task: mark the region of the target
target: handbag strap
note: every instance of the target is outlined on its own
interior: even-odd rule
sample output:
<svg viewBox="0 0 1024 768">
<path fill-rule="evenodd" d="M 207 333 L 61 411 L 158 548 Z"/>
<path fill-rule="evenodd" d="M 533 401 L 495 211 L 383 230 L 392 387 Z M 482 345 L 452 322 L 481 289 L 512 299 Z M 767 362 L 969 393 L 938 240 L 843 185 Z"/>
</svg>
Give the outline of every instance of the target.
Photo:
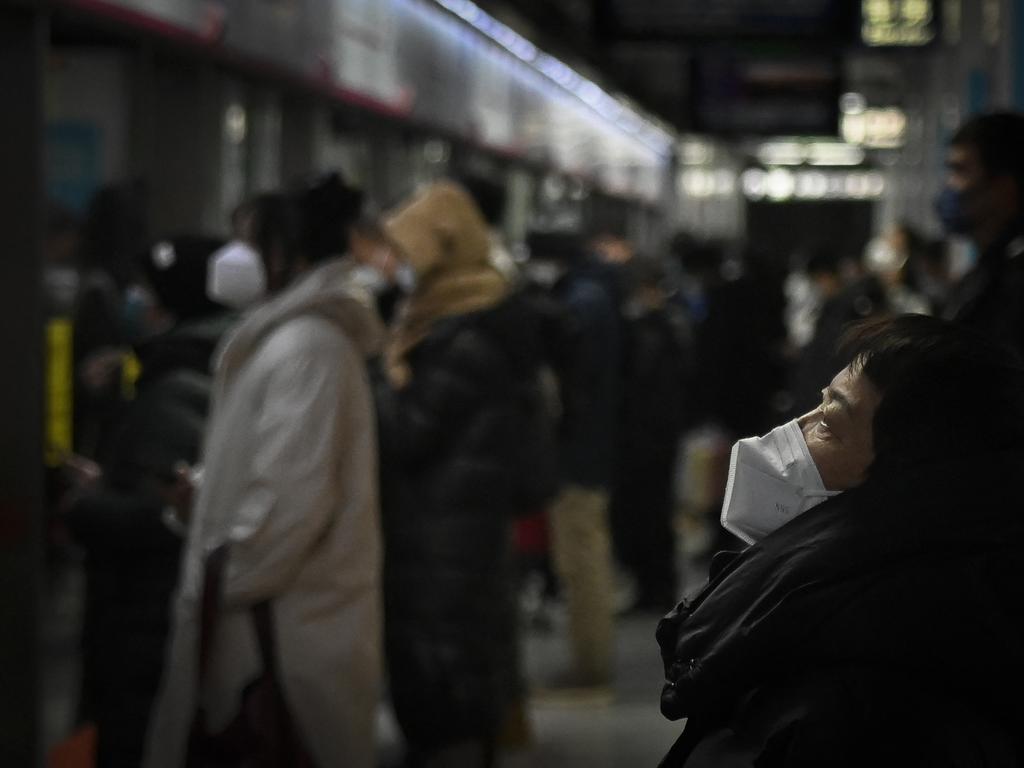
<svg viewBox="0 0 1024 768">
<path fill-rule="evenodd" d="M 212 550 L 205 560 L 201 605 L 198 650 L 198 690 L 202 690 L 207 678 L 216 628 L 220 618 L 223 589 L 223 576 L 229 553 L 229 545 L 225 543 Z M 264 672 L 277 679 L 277 663 L 270 600 L 265 600 L 252 606 L 250 611 L 260 651 Z"/>
<path fill-rule="evenodd" d="M 267 674 L 277 680 L 277 659 L 275 649 L 275 636 L 273 625 L 270 600 L 255 604 L 251 609 L 251 614 L 257 637 L 264 669 Z"/>
<path fill-rule="evenodd" d="M 200 621 L 198 645 L 198 691 L 202 692 L 208 673 L 214 636 L 220 613 L 223 574 L 228 554 L 228 544 L 222 544 L 207 555 L 204 564 L 204 572 L 200 611 Z"/>
</svg>

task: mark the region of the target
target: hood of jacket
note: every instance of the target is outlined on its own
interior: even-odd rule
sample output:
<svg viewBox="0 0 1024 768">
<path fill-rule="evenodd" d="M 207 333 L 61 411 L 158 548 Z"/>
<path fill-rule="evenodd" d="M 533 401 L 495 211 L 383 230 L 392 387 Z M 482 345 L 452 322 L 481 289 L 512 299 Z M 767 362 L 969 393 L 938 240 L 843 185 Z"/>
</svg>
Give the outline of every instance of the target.
<svg viewBox="0 0 1024 768">
<path fill-rule="evenodd" d="M 492 262 L 490 234 L 482 215 L 465 190 L 451 182 L 440 182 L 427 188 L 410 202 L 389 215 L 384 223 L 387 234 L 416 272 L 418 284 L 400 312 L 388 350 L 388 370 L 396 384 L 407 376 L 405 355 L 428 335 L 435 324 L 444 319 L 480 311 L 495 306 L 503 300 L 509 291 L 509 283 Z"/>
<path fill-rule="evenodd" d="M 490 232 L 484 219 L 468 194 L 458 185 L 452 182 L 442 181 L 428 187 L 406 204 L 387 215 L 385 222 L 386 232 L 415 271 L 420 282 L 431 282 L 437 275 L 465 270 L 494 269 L 490 262 L 491 243 Z"/>
<path fill-rule="evenodd" d="M 386 332 L 375 308 L 372 295 L 353 280 L 354 262 L 348 258 L 331 260 L 312 269 L 298 278 L 295 283 L 278 296 L 251 311 L 231 335 L 218 353 L 216 364 L 226 380 L 230 379 L 234 372 L 257 351 L 264 340 L 275 330 L 293 318 L 308 316 L 319 316 L 331 321 L 341 328 L 366 359 L 380 353 Z"/>
</svg>

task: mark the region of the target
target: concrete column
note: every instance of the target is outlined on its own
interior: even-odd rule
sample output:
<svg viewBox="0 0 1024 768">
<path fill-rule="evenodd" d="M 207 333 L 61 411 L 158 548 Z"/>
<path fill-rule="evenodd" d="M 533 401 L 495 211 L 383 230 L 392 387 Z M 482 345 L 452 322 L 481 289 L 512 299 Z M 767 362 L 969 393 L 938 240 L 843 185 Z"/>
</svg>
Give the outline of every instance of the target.
<svg viewBox="0 0 1024 768">
<path fill-rule="evenodd" d="M 44 61 L 47 45 L 47 20 L 33 3 L 0 5 L 0 103 L 6 106 L 0 124 L 0 203 L 4 224 L 3 256 L 0 260 L 0 348 L 6 361 L 0 381 L 0 401 L 5 411 L 0 437 L 0 586 L 0 760 L 0 766 L 42 766 L 39 658 L 39 621 L 41 600 L 43 489 L 42 397 L 43 372 L 42 231 L 45 206 L 42 179 Z"/>
</svg>

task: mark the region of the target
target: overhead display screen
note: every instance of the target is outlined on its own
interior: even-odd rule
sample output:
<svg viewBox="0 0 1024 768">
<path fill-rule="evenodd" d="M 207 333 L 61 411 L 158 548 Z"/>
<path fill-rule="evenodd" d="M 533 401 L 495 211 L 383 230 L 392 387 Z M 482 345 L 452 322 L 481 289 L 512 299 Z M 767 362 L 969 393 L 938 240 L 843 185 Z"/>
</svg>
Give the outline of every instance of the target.
<svg viewBox="0 0 1024 768">
<path fill-rule="evenodd" d="M 690 111 L 692 128 L 699 132 L 736 136 L 837 135 L 839 126 L 839 99 L 841 92 L 841 68 L 837 58 L 830 56 L 745 53 L 727 49 L 701 53 L 692 63 Z"/>
<path fill-rule="evenodd" d="M 603 8 L 610 31 L 613 25 L 617 36 L 704 38 L 711 37 L 833 36 L 841 34 L 849 28 L 851 3 L 840 0 L 711 0 L 603 0 Z"/>
</svg>

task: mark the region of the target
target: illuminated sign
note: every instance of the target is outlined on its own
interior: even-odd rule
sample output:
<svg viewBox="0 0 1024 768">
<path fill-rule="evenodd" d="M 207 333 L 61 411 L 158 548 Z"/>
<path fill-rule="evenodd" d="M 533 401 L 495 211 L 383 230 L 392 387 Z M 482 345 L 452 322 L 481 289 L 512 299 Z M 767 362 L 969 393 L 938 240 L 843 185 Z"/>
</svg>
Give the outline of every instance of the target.
<svg viewBox="0 0 1024 768">
<path fill-rule="evenodd" d="M 863 42 L 870 46 L 882 47 L 889 46 L 923 46 L 932 42 L 937 35 L 937 20 L 933 0 L 862 0 L 861 35 Z"/>
</svg>

